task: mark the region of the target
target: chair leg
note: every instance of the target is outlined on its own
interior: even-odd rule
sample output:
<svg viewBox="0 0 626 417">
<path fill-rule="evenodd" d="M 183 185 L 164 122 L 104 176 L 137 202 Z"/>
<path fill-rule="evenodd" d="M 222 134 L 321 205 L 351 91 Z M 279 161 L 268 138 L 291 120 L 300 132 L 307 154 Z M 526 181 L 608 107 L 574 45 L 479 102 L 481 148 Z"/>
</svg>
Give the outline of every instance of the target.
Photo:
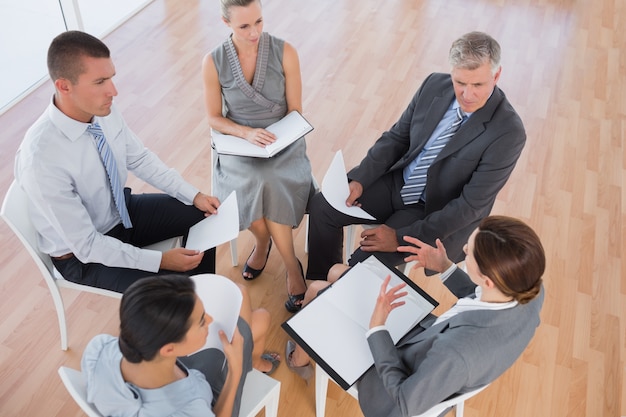
<svg viewBox="0 0 626 417">
<path fill-rule="evenodd" d="M 280 384 L 277 384 L 272 393 L 270 397 L 265 405 L 265 417 L 277 417 L 278 413 L 279 400 L 280 392 Z"/>
<path fill-rule="evenodd" d="M 352 224 L 353 225 L 348 225 L 345 233 L 346 237 L 346 239 L 344 249 L 344 261 L 347 265 L 349 259 L 352 252 L 352 248 L 354 240 L 354 236 L 356 225 Z"/>
<path fill-rule="evenodd" d="M 316 365 L 315 382 L 316 413 L 316 417 L 325 417 L 325 410 L 327 394 L 329 378 L 327 374 L 324 372 L 320 366 Z"/>
<path fill-rule="evenodd" d="M 307 214 L 305 214 L 306 218 L 305 222 L 305 240 L 304 249 L 305 253 L 308 253 L 309 251 L 308 241 L 309 231 L 309 215 Z"/>
<path fill-rule="evenodd" d="M 232 240 L 231 239 L 230 244 L 231 260 L 232 266 L 237 266 L 238 264 L 237 244 L 237 238 L 236 238 Z"/>
<path fill-rule="evenodd" d="M 61 349 L 65 351 L 68 349 L 68 338 L 66 320 L 64 309 L 64 305 L 61 294 L 59 289 L 55 284 L 53 289 L 51 284 L 48 287 L 51 294 L 56 311 L 59 324 L 61 347 Z"/>
<path fill-rule="evenodd" d="M 464 413 L 464 401 L 461 402 L 455 405 L 455 416 L 458 417 L 463 417 Z"/>
</svg>

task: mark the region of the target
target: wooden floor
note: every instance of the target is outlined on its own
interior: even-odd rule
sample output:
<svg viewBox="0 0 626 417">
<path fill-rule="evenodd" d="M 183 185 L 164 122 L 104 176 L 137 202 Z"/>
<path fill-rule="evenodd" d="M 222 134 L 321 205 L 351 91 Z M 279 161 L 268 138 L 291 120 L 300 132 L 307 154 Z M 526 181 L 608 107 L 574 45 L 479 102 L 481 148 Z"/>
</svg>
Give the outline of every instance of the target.
<svg viewBox="0 0 626 417">
<path fill-rule="evenodd" d="M 611 417 L 626 415 L 626 391 L 624 386 L 626 311 L 626 264 L 621 259 L 626 251 L 626 217 L 624 132 L 626 128 L 626 2 L 619 0 L 570 1 L 556 0 L 384 0 L 317 0 L 313 1 L 265 0 L 265 30 L 290 41 L 298 49 L 302 66 L 304 114 L 316 128 L 306 139 L 315 177 L 321 179 L 335 152 L 342 148 L 347 166 L 356 165 L 376 138 L 398 118 L 424 77 L 434 71 L 448 71 L 447 51 L 455 37 L 472 30 L 489 31 L 503 47 L 503 73 L 499 84 L 522 117 L 528 133 L 528 143 L 512 176 L 499 196 L 493 212 L 519 217 L 535 227 L 547 248 L 546 297 L 541 324 L 529 348 L 509 371 L 467 404 L 466 416 L 568 416 Z M 217 1 L 183 0 L 157 0 L 106 38 L 117 67 L 118 102 L 128 122 L 145 143 L 201 190 L 210 191 L 209 134 L 202 99 L 200 72 L 201 56 L 224 39 L 228 31 L 219 19 Z M 61 364 L 77 368 L 86 341 L 100 332 L 116 333 L 118 301 L 66 290 L 70 349 L 61 352 L 56 317 L 48 290 L 25 252 L 4 223 L 0 222 L 0 416 L 56 417 L 82 415 L 59 382 L 56 370 Z M 50 99 L 52 87 L 48 82 L 0 118 L 0 196 L 5 192 L 13 176 L 13 156 L 28 126 L 40 115 Z M 269 308 L 275 322 L 268 341 L 271 349 L 283 351 L 287 337 L 278 325 L 289 317 L 282 306 L 285 299 L 284 266 L 275 250 L 261 279 L 247 284 L 255 305 Z M 274 376 L 282 382 L 279 416 L 314 416 L 314 391 L 282 365 Z M 337 387 L 330 388 L 327 409 L 329 417 L 362 415 L 356 402 Z M 416 271 L 410 275 L 446 307 L 454 301 L 440 284 Z M 218 272 L 242 283 L 240 268 L 231 267 L 226 245 L 218 249 Z M 242 232 L 238 241 L 240 266 L 253 247 L 249 232 Z M 297 254 L 305 260 L 303 227 L 295 231 Z M 135 190 L 148 189 L 135 180 Z"/>
</svg>

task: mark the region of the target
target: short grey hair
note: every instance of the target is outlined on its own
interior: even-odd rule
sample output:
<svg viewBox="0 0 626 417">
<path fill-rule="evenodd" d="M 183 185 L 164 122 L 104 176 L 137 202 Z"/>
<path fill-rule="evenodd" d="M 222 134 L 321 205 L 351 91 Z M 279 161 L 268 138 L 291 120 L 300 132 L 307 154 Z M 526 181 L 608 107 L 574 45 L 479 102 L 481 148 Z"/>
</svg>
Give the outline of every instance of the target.
<svg viewBox="0 0 626 417">
<path fill-rule="evenodd" d="M 474 31 L 466 34 L 454 41 L 450 49 L 449 56 L 449 62 L 452 68 L 457 68 L 473 70 L 479 67 L 489 60 L 492 73 L 496 72 L 500 66 L 501 52 L 500 46 L 496 40 L 486 33 Z"/>
<path fill-rule="evenodd" d="M 230 9 L 233 7 L 246 7 L 256 1 L 260 3 L 262 2 L 259 0 L 220 0 L 221 13 L 223 18 L 227 21 L 231 20 L 230 19 Z"/>
</svg>

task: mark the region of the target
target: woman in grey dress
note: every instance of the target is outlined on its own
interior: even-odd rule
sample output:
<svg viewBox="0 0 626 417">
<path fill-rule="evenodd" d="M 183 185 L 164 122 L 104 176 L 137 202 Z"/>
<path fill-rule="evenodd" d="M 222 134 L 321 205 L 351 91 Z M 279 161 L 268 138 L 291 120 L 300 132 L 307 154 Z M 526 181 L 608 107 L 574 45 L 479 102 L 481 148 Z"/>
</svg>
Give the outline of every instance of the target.
<svg viewBox="0 0 626 417">
<path fill-rule="evenodd" d="M 221 0 L 222 20 L 233 31 L 226 41 L 204 57 L 203 64 L 204 91 L 209 123 L 212 128 L 222 133 L 243 138 L 253 144 L 263 147 L 275 141 L 274 134 L 264 129 L 293 110 L 302 111 L 301 78 L 297 53 L 292 45 L 263 32 L 263 20 L 260 0 Z M 280 153 L 268 159 L 218 154 L 214 151 L 213 194 L 222 200 L 236 189 L 241 229 L 250 229 L 256 240 L 256 245 L 245 264 L 242 275 L 247 280 L 256 278 L 264 270 L 273 240 L 285 264 L 288 299 L 285 305 L 288 310 L 294 312 L 300 309 L 306 286 L 301 264 L 295 255 L 292 231 L 301 222 L 312 188 L 312 176 L 304 138 L 301 138 Z"/>
</svg>

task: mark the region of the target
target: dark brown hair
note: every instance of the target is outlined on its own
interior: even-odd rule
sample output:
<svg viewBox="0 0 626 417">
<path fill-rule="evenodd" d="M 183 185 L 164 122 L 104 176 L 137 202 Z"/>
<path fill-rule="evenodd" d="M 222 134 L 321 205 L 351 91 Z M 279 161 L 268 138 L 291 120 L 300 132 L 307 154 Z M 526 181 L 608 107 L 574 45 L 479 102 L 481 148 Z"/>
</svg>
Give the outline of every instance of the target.
<svg viewBox="0 0 626 417">
<path fill-rule="evenodd" d="M 54 38 L 48 50 L 47 61 L 48 71 L 52 81 L 62 78 L 69 80 L 72 84 L 76 83 L 80 75 L 84 70 L 81 57 L 85 56 L 95 58 L 110 58 L 110 52 L 107 46 L 99 39 L 89 34 L 79 31 L 67 31 Z"/>
<path fill-rule="evenodd" d="M 474 242 L 474 257 L 482 274 L 490 278 L 502 293 L 517 300 L 520 304 L 524 304 L 531 300 L 539 293 L 542 283 L 542 276 L 545 270 L 545 253 L 539 237 L 531 228 L 520 220 L 504 216 L 489 216 L 481 221 Z"/>
<path fill-rule="evenodd" d="M 184 340 L 187 332 L 191 326 L 190 318 L 196 303 L 195 285 L 193 280 L 186 276 L 171 274 L 144 278 L 134 282 L 125 292 L 120 303 L 120 326 L 119 347 L 125 359 L 132 363 L 152 360 L 163 346 L 169 343 L 175 343 Z"/>
</svg>

